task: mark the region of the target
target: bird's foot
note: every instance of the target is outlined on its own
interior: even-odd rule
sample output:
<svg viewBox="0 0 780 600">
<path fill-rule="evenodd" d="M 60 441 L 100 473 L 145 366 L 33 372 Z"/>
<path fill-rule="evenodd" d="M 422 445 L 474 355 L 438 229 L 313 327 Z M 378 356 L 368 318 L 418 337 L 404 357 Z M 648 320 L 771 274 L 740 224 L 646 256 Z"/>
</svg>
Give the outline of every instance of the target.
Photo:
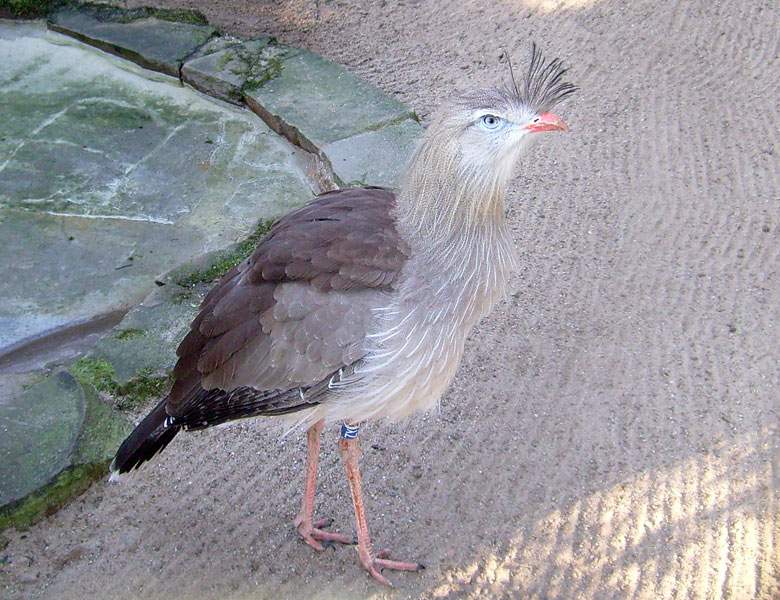
<svg viewBox="0 0 780 600">
<path fill-rule="evenodd" d="M 422 563 L 410 563 L 391 560 L 388 559 L 389 554 L 389 550 L 384 550 L 372 555 L 363 552 L 361 548 L 357 548 L 361 562 L 371 576 L 380 582 L 390 587 L 394 587 L 392 583 L 380 573 L 383 569 L 387 569 L 417 572 L 426 568 Z"/>
<path fill-rule="evenodd" d="M 333 519 L 327 518 L 316 521 L 299 517 L 293 522 L 299 534 L 304 540 L 309 545 L 319 552 L 324 551 L 327 546 L 333 546 L 334 543 L 349 544 L 353 544 L 357 543 L 356 537 L 352 536 L 334 533 L 323 530 L 324 527 L 328 527 L 333 523 Z M 320 541 L 326 543 L 321 545 Z"/>
</svg>

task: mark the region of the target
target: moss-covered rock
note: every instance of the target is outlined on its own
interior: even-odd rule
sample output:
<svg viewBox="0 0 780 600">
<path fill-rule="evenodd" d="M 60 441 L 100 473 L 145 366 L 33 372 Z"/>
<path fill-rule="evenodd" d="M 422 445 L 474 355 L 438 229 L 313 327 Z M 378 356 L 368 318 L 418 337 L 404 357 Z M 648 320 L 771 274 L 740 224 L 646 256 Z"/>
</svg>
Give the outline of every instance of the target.
<svg viewBox="0 0 780 600">
<path fill-rule="evenodd" d="M 135 13 L 121 11 L 113 15 L 113 7 L 99 7 L 91 10 L 66 8 L 53 14 L 50 18 L 50 27 L 56 31 L 72 36 L 81 41 L 134 62 L 146 68 L 164 73 L 178 78 L 180 69 L 184 60 L 217 33 L 217 29 L 206 25 L 159 18 L 151 12 Z"/>
<path fill-rule="evenodd" d="M 204 26 L 208 25 L 208 21 L 204 15 L 196 10 L 178 8 L 174 9 L 154 7 L 138 7 L 130 9 L 121 8 L 110 4 L 72 3 L 72 7 L 83 13 L 103 22 L 128 23 L 142 19 L 151 17 L 162 20 Z"/>
<path fill-rule="evenodd" d="M 99 464 L 70 466 L 64 469 L 48 484 L 33 492 L 27 496 L 9 505 L 0 507 L 0 530 L 10 526 L 21 527 L 28 525 L 43 517 L 53 514 L 71 499 L 86 490 L 93 481 L 107 474 L 110 460 L 106 460 Z"/>
<path fill-rule="evenodd" d="M 134 372 L 131 376 L 120 379 L 114 365 L 104 357 L 89 356 L 78 361 L 70 367 L 72 373 L 85 389 L 92 389 L 103 394 L 105 398 L 120 408 L 124 408 L 145 402 L 152 398 L 162 397 L 168 390 L 172 381 L 169 373 L 164 369 L 156 369 L 151 366 L 142 367 Z M 111 335 L 106 338 L 111 340 Z"/>
<path fill-rule="evenodd" d="M 104 364 L 83 369 L 81 382 L 64 369 L 34 385 L 21 395 L 14 397 L 0 405 L 0 493 L 0 528 L 9 525 L 23 525 L 54 510 L 69 498 L 85 489 L 94 478 L 106 472 L 108 462 L 121 442 L 131 429 L 129 421 L 102 400 L 91 384 L 81 385 L 87 380 L 102 384 L 106 373 Z"/>
<path fill-rule="evenodd" d="M 0 18 L 10 18 L 29 19 L 44 18 L 63 7 L 68 3 L 64 0 L 0 0 Z"/>
<path fill-rule="evenodd" d="M 206 44 L 215 47 L 203 49 L 184 63 L 181 74 L 183 81 L 203 92 L 235 104 L 243 104 L 243 90 L 258 88 L 281 73 L 282 59 L 295 51 L 290 48 L 277 44 L 273 38 L 263 37 L 256 39 L 244 41 L 221 38 L 218 44 Z"/>
</svg>

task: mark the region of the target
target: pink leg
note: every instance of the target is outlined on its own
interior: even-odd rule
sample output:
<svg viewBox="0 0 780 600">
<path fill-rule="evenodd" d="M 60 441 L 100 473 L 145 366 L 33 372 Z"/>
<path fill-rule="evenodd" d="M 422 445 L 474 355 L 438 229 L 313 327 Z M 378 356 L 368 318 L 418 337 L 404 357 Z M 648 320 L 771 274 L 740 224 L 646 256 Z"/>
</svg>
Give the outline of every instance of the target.
<svg viewBox="0 0 780 600">
<path fill-rule="evenodd" d="M 352 496 L 356 519 L 358 543 L 357 549 L 361 562 L 371 575 L 379 581 L 391 587 L 392 583 L 379 572 L 385 568 L 409 571 L 418 571 L 424 568 L 423 564 L 399 562 L 385 559 L 390 554 L 387 550 L 374 554 L 372 551 L 359 472 L 358 461 L 360 451 L 357 439 L 346 439 L 343 437 L 339 439 L 339 448 L 342 460 L 345 466 Z"/>
<path fill-rule="evenodd" d="M 308 429 L 307 436 L 306 480 L 301 510 L 295 520 L 294 524 L 298 532 L 309 545 L 319 551 L 323 551 L 325 547 L 316 540 L 352 544 L 356 542 L 353 537 L 324 531 L 320 529 L 331 524 L 330 519 L 324 519 L 313 522 L 313 513 L 320 440 L 320 435 L 324 426 L 324 421 L 320 420 Z"/>
</svg>

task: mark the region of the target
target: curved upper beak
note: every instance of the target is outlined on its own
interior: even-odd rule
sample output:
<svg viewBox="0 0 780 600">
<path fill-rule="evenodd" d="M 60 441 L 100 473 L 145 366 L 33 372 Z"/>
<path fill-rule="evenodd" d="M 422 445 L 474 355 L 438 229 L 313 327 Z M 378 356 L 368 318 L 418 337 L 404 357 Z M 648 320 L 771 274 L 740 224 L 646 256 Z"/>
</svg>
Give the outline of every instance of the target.
<svg viewBox="0 0 780 600">
<path fill-rule="evenodd" d="M 557 115 L 550 113 L 544 113 L 539 115 L 539 120 L 524 127 L 524 128 L 530 132 L 553 131 L 560 130 L 564 131 L 569 129 L 568 125 L 559 117 Z"/>
</svg>

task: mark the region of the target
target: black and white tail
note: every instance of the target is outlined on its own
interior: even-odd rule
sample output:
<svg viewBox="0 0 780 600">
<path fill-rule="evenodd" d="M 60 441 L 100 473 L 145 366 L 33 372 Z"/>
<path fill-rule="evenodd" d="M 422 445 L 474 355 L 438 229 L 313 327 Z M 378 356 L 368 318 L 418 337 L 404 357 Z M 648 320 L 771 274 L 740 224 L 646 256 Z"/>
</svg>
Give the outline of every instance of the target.
<svg viewBox="0 0 780 600">
<path fill-rule="evenodd" d="M 116 480 L 118 476 L 137 468 L 163 450 L 182 429 L 191 431 L 207 428 L 233 420 L 256 416 L 278 416 L 310 408 L 319 402 L 319 398 L 333 377 L 340 376 L 341 370 L 319 384 L 305 388 L 266 391 L 243 387 L 227 392 L 217 389 L 211 390 L 195 389 L 188 398 L 183 412 L 174 417 L 168 415 L 166 408 L 169 398 L 164 398 L 136 427 L 119 448 L 111 465 L 111 481 Z"/>
<path fill-rule="evenodd" d="M 152 458 L 166 447 L 182 427 L 172 423 L 166 412 L 165 406 L 168 398 L 164 398 L 136 427 L 119 448 L 111 464 L 111 480 L 115 479 L 117 475 L 131 471 Z"/>
</svg>

